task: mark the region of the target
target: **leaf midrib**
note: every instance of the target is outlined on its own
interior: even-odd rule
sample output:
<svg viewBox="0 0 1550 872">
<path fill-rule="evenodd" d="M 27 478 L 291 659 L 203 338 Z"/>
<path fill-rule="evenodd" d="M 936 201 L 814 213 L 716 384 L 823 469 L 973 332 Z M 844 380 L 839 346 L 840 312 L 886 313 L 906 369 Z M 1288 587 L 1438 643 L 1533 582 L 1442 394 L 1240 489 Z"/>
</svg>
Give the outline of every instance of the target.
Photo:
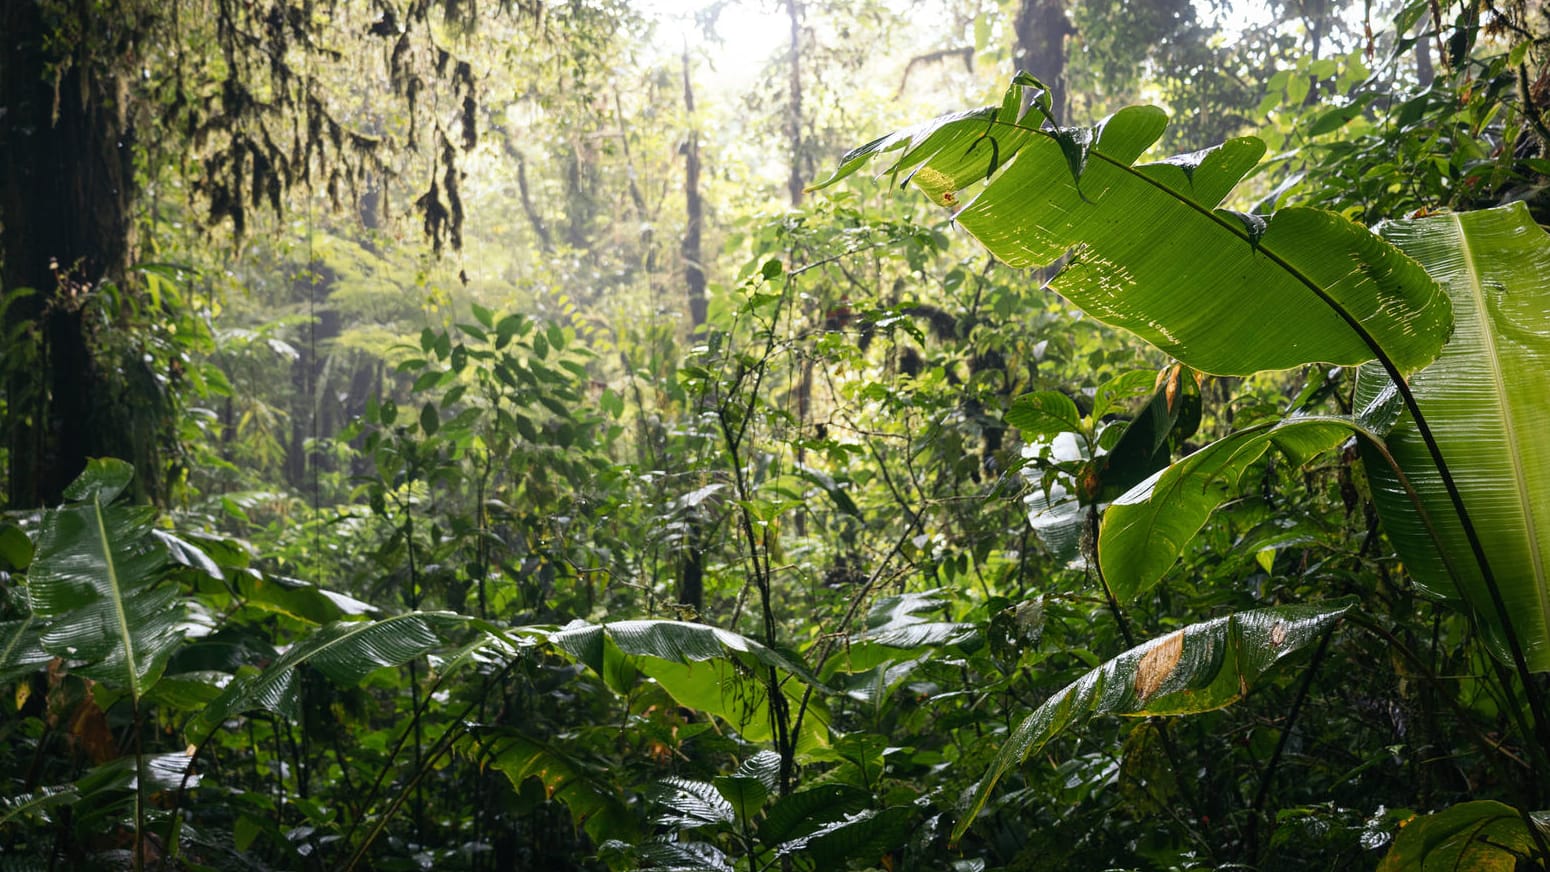
<svg viewBox="0 0 1550 872">
<path fill-rule="evenodd" d="M 1218 208 L 1202 204 L 1171 188 L 1161 181 L 1139 170 L 1133 161 L 1128 163 L 1114 158 L 1102 152 L 1095 141 L 1089 153 L 1108 165 L 1137 179 L 1171 197 L 1186 208 L 1191 209 L 1215 223 L 1219 228 L 1251 245 L 1256 252 L 1266 257 L 1308 291 L 1347 325 L 1395 381 L 1404 378 L 1388 352 L 1362 321 L 1340 301 L 1325 291 L 1322 286 L 1280 254 L 1275 246 L 1253 241 L 1244 227 L 1236 226 L 1217 213 Z M 1054 139 L 1053 134 L 1041 128 L 1030 128 L 1018 123 L 1007 123 L 992 119 L 992 124 L 1001 124 Z"/>
<path fill-rule="evenodd" d="M 1460 214 L 1454 213 L 1451 218 L 1458 236 L 1464 260 L 1471 302 L 1479 322 L 1481 342 L 1486 352 L 1486 366 L 1493 383 L 1493 398 L 1505 430 L 1506 453 L 1509 461 L 1513 492 L 1517 498 L 1523 520 L 1533 574 L 1533 587 L 1538 597 L 1541 621 L 1550 623 L 1550 592 L 1547 588 L 1545 571 L 1528 483 L 1521 452 L 1516 437 L 1517 426 L 1509 399 L 1496 341 L 1471 238 L 1465 231 Z"/>
<path fill-rule="evenodd" d="M 141 691 L 133 641 L 123 597 L 123 593 L 100 498 L 95 496 L 92 502 L 96 527 L 97 543 L 101 551 L 112 604 L 124 650 L 132 703 L 137 705 Z"/>
</svg>

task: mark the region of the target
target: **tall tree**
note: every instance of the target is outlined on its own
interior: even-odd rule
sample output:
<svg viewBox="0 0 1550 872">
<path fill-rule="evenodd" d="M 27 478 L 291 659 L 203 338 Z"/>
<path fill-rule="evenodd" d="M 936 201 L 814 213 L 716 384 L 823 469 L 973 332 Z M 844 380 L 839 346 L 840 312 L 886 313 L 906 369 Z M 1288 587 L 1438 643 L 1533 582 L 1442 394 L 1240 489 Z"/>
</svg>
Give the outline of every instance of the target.
<svg viewBox="0 0 1550 872">
<path fill-rule="evenodd" d="M 8 503 L 18 507 L 55 503 L 90 455 L 110 455 L 155 466 L 156 439 L 134 421 L 165 380 L 144 370 L 143 355 L 103 355 L 103 338 L 125 327 L 138 308 L 128 268 L 135 257 L 135 207 L 142 187 L 163 169 L 147 145 L 179 154 L 206 222 L 225 222 L 241 237 L 253 209 L 283 210 L 288 191 L 299 185 L 326 192 L 337 205 L 391 172 L 382 159 L 383 138 L 336 115 L 327 98 L 323 67 L 355 60 L 336 46 L 365 39 L 386 45 L 384 78 L 407 108 L 404 144 L 422 144 L 435 165 L 429 186 L 415 202 L 436 245 L 461 243 L 463 212 L 457 154 L 476 145 L 477 94 L 471 68 L 439 42 L 430 21 L 437 4 L 418 0 L 400 17 L 385 5 L 369 28 L 342 29 L 364 9 L 347 0 L 211 0 L 209 4 L 131 0 L 94 4 L 49 1 L 5 3 L 2 20 L 6 37 L 0 92 L 6 110 L 0 136 L 8 168 L 0 189 L 5 337 L 9 339 L 4 381 Z M 424 97 L 436 82 L 449 82 L 454 114 L 432 112 Z M 450 25 L 465 21 L 471 4 L 447 1 L 443 17 Z M 161 496 L 157 474 L 136 477 L 151 499 Z"/>
<path fill-rule="evenodd" d="M 111 426 L 107 387 L 116 374 L 102 369 L 93 359 L 85 313 L 89 298 L 107 284 L 122 285 L 133 246 L 131 208 L 135 186 L 133 161 L 137 130 L 131 119 L 129 99 L 137 37 L 132 24 L 93 14 L 82 4 L 7 2 L 0 14 L 6 44 L 0 54 L 0 150 L 7 168 L 0 178 L 0 248 L 3 252 L 0 282 L 4 295 L 7 497 L 14 508 L 59 503 L 63 489 L 84 468 L 86 456 L 101 454 L 136 460 L 122 428 Z"/>
<path fill-rule="evenodd" d="M 682 74 L 685 111 L 689 121 L 689 128 L 682 148 L 685 159 L 684 195 L 685 199 L 685 225 L 680 252 L 683 265 L 688 307 L 691 318 L 691 328 L 699 328 L 705 323 L 707 315 L 706 280 L 701 248 L 704 208 L 700 185 L 701 165 L 698 134 L 695 117 L 695 102 L 687 47 L 682 54 Z"/>
<path fill-rule="evenodd" d="M 1066 78 L 1066 37 L 1074 32 L 1067 14 L 1065 0 L 1021 0 L 1014 22 L 1014 60 L 1019 68 L 1032 72 L 1052 87 L 1055 103 L 1053 107 L 1057 118 L 1064 122 L 1069 99 Z"/>
</svg>

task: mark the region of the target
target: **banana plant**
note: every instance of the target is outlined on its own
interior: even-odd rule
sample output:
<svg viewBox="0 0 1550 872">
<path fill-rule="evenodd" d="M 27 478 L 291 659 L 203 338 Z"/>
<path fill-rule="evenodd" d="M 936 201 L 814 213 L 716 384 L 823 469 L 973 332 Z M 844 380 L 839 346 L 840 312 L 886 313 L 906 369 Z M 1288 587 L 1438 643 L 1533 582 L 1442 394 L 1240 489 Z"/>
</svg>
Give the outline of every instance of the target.
<svg viewBox="0 0 1550 872">
<path fill-rule="evenodd" d="M 33 617 L 47 624 L 39 639 L 44 652 L 63 658 L 70 671 L 127 692 L 134 707 L 159 678 L 169 658 L 189 629 L 177 586 L 164 583 L 162 571 L 170 560 L 166 546 L 153 534 L 154 508 L 114 502 L 132 480 L 133 468 L 120 460 L 98 459 L 66 491 L 67 504 L 44 514 L 35 556 L 27 577 L 27 593 Z"/>
<path fill-rule="evenodd" d="M 1042 82 L 1020 73 L 1000 106 L 946 116 L 877 140 L 851 152 L 822 187 L 851 174 L 880 154 L 898 152 L 884 172 L 919 188 L 953 213 L 954 222 L 1010 267 L 1062 267 L 1048 285 L 1102 321 L 1130 331 L 1196 370 L 1221 375 L 1243 375 L 1316 363 L 1364 367 L 1358 402 L 1364 416 L 1288 420 L 1230 436 L 1157 473 L 1114 501 L 1105 513 L 1096 546 L 1102 574 L 1115 591 L 1132 597 L 1161 579 L 1248 466 L 1276 445 L 1299 462 L 1355 435 L 1366 445 L 1380 512 L 1400 554 L 1420 582 L 1462 597 L 1502 658 L 1514 664 L 1529 696 L 1541 742 L 1546 726 L 1532 673 L 1550 668 L 1550 453 L 1533 437 L 1550 415 L 1550 295 L 1545 287 L 1550 244 L 1522 207 L 1396 223 L 1378 235 L 1333 213 L 1291 207 L 1269 215 L 1239 213 L 1221 205 L 1265 151 L 1258 139 L 1240 138 L 1197 152 L 1137 164 L 1167 124 L 1161 110 L 1130 106 L 1091 128 L 1059 126 Z M 1078 682 L 1022 724 L 985 778 L 957 832 L 962 833 L 1000 775 L 1071 720 L 1065 710 L 1108 711 L 1101 693 Z M 1143 678 L 1137 648 L 1095 671 L 1100 687 Z"/>
<path fill-rule="evenodd" d="M 1368 463 L 1376 500 L 1392 542 L 1415 580 L 1441 594 L 1463 599 L 1481 619 L 1500 658 L 1508 660 L 1516 643 L 1533 672 L 1550 671 L 1550 444 L 1542 436 L 1550 415 L 1550 239 L 1521 202 L 1502 208 L 1389 222 L 1380 231 L 1439 279 L 1452 298 L 1456 327 L 1438 359 L 1411 379 L 1409 385 L 1452 473 L 1446 477 L 1431 463 L 1413 412 L 1405 410 L 1385 442 L 1405 480 L 1387 463 Z M 1358 377 L 1358 403 L 1371 403 L 1394 389 L 1386 373 L 1364 366 Z M 1450 510 L 1449 487 L 1457 488 L 1468 511 L 1465 518 Z M 1473 517 L 1484 559 L 1476 560 L 1466 519 Z M 1497 621 L 1493 590 L 1498 591 L 1511 622 Z M 1418 494 L 1427 511 L 1415 511 L 1406 484 Z"/>
<path fill-rule="evenodd" d="M 209 627 L 198 612 L 190 610 L 170 570 L 178 564 L 217 574 L 221 571 L 199 548 L 154 526 L 155 510 L 118 500 L 132 482 L 133 470 L 125 461 L 95 458 L 65 492 L 66 504 L 42 513 L 34 548 L 8 547 L 8 563 L 24 563 L 28 616 L 6 624 L 0 648 L 0 674 L 14 678 L 57 660 L 61 670 L 91 680 L 128 701 L 131 712 L 132 755 L 97 766 L 76 784 L 7 801 L 15 808 L 41 811 L 53 804 L 52 796 L 80 797 L 75 817 L 78 823 L 93 815 L 113 815 L 125 796 L 132 797 L 137 859 L 148 819 L 160 813 L 147 808 L 146 793 L 166 786 L 169 757 L 146 753 L 141 744 L 147 696 L 155 689 L 172 655 L 189 636 L 203 634 Z M 186 768 L 188 758 L 176 754 L 173 762 Z"/>
</svg>

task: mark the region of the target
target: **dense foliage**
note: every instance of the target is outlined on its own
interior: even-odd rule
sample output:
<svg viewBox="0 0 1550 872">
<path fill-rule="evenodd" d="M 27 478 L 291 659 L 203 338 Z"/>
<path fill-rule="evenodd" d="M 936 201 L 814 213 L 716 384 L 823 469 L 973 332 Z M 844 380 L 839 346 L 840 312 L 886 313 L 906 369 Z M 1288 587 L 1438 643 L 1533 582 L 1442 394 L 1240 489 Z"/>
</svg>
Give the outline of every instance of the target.
<svg viewBox="0 0 1550 872">
<path fill-rule="evenodd" d="M 28 5 L 6 95 L 43 113 L 34 79 L 77 88 L 53 109 L 85 167 L 102 164 L 90 123 L 121 142 L 112 216 L 82 228 L 33 203 L 45 140 L 8 126 L 1 402 L 8 510 L 0 526 L 0 868 L 267 869 L 1514 869 L 1550 865 L 1550 442 L 1550 238 L 1545 233 L 1545 20 L 1522 6 L 1280 4 L 1266 23 L 1225 34 L 1192 4 L 1016 3 L 780 3 L 780 49 L 740 98 L 727 60 L 663 43 L 669 23 L 622 4 L 282 3 L 124 3 L 122 28 L 66 3 Z M 717 3 L 683 26 L 713 38 L 740 7 Z M 1069 30 L 1050 44 L 1024 26 L 1042 20 Z M 854 148 L 877 130 L 949 112 Z"/>
</svg>

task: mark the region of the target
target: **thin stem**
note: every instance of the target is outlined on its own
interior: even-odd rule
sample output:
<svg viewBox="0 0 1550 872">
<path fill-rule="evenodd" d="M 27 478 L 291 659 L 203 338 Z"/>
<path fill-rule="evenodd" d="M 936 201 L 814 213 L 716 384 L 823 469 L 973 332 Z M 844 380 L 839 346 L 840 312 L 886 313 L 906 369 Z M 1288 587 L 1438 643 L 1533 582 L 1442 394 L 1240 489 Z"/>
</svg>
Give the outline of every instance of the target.
<svg viewBox="0 0 1550 872">
<path fill-rule="evenodd" d="M 1095 503 L 1089 507 L 1088 516 L 1090 551 L 1089 559 L 1105 596 L 1109 608 L 1114 617 L 1127 651 L 1138 644 L 1111 587 L 1104 576 L 1098 554 L 1099 534 L 1100 530 L 1098 509 Z M 1149 721 L 1162 745 L 1181 793 L 1198 820 L 1203 819 L 1204 815 L 1197 795 L 1184 774 L 1180 754 L 1164 721 L 1153 716 Z M 1203 846 L 1209 848 L 1209 844 L 1202 841 Z"/>
<path fill-rule="evenodd" d="M 1258 827 L 1262 811 L 1269 794 L 1273 779 L 1315 676 L 1326 655 L 1334 630 L 1332 626 L 1323 634 L 1308 666 L 1304 672 L 1295 697 L 1282 726 L 1276 746 L 1262 773 L 1259 785 L 1250 809 L 1251 813 L 1248 822 L 1248 847 L 1250 857 L 1258 857 Z"/>
</svg>

